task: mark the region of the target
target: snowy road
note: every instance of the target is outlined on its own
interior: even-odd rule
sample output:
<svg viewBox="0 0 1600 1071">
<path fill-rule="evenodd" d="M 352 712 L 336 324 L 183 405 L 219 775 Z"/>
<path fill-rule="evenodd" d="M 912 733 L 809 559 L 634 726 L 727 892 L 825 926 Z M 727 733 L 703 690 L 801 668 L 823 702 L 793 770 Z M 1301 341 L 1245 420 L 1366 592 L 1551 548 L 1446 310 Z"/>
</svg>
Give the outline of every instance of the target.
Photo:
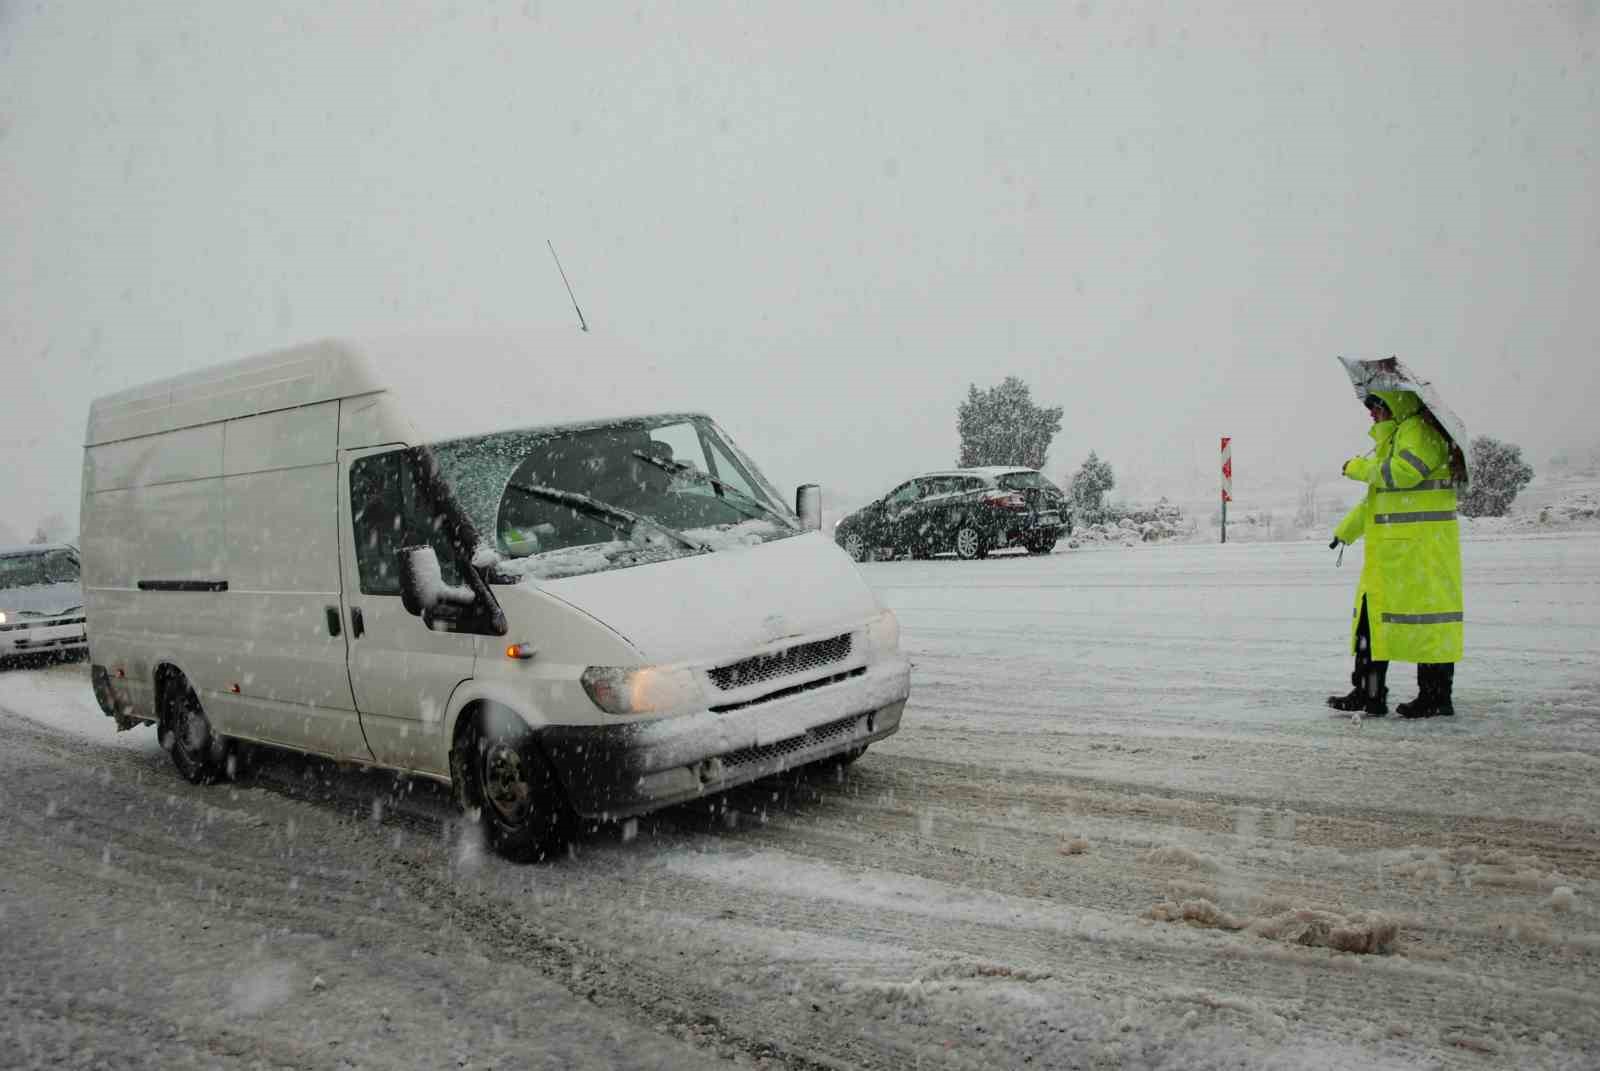
<svg viewBox="0 0 1600 1071">
<path fill-rule="evenodd" d="M 0 1065 L 391 1067 L 1055 1067 L 1597 1067 L 1600 1045 L 1600 532 L 1467 542 L 1468 658 L 1457 677 L 1458 718 L 1425 722 L 1328 718 L 1321 696 L 1347 687 L 1346 630 L 1359 553 L 1338 568 L 1316 543 L 1113 548 L 974 562 L 877 563 L 862 568 L 900 619 L 916 669 L 904 728 L 844 774 L 758 787 L 586 837 L 570 861 L 520 868 L 481 854 L 436 789 L 268 752 L 239 784 L 199 789 L 180 781 L 147 729 L 117 736 L 92 703 L 83 666 L 0 673 Z M 1411 667 L 1395 667 L 1390 687 L 1409 699 Z"/>
</svg>

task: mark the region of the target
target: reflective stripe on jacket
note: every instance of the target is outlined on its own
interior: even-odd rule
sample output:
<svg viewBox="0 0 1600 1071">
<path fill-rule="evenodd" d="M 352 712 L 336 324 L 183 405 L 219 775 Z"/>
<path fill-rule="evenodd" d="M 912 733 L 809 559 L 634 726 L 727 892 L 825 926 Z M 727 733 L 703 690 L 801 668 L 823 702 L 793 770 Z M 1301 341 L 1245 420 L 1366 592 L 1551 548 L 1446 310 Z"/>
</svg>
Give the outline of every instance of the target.
<svg viewBox="0 0 1600 1071">
<path fill-rule="evenodd" d="M 1375 424 L 1369 433 L 1377 445 L 1372 455 L 1350 461 L 1344 474 L 1367 485 L 1367 494 L 1338 525 L 1334 535 L 1347 544 L 1365 536 L 1367 545 L 1351 623 L 1352 651 L 1362 600 L 1366 599 L 1374 660 L 1437 663 L 1460 661 L 1463 651 L 1463 604 L 1456 490 L 1451 478 L 1448 440 L 1421 414 L 1422 404 L 1413 392 L 1378 392 L 1395 419 Z"/>
</svg>

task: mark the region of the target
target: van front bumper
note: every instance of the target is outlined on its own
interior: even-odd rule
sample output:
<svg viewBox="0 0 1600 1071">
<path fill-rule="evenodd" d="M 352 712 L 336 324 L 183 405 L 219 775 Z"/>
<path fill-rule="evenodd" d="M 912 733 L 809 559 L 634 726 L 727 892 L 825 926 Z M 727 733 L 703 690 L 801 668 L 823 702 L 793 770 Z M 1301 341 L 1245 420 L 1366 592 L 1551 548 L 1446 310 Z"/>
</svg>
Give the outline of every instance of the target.
<svg viewBox="0 0 1600 1071">
<path fill-rule="evenodd" d="M 568 802 L 576 813 L 588 818 L 619 819 L 732 788 L 771 775 L 850 752 L 897 732 L 909 690 L 909 662 L 902 657 L 878 662 L 855 676 L 794 695 L 720 713 L 710 710 L 613 726 L 546 726 L 537 733 L 544 752 L 567 791 Z"/>
<path fill-rule="evenodd" d="M 74 621 L 41 625 L 28 623 L 0 626 L 0 658 L 15 657 L 51 653 L 63 653 L 86 649 L 87 643 L 84 621 L 80 618 Z"/>
</svg>

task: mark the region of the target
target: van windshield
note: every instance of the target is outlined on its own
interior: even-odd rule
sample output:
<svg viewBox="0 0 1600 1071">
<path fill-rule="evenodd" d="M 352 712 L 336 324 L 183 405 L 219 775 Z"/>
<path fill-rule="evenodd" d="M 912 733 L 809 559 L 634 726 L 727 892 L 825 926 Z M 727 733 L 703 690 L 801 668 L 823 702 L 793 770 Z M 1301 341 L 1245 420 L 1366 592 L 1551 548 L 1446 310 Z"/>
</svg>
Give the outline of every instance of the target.
<svg viewBox="0 0 1600 1071">
<path fill-rule="evenodd" d="M 607 424 L 498 433 L 443 443 L 430 447 L 443 479 L 485 543 L 493 542 L 491 578 L 510 583 L 524 576 L 552 578 L 607 570 L 770 541 L 801 533 L 800 522 L 754 465 L 710 418 L 694 415 L 667 415 Z"/>
</svg>

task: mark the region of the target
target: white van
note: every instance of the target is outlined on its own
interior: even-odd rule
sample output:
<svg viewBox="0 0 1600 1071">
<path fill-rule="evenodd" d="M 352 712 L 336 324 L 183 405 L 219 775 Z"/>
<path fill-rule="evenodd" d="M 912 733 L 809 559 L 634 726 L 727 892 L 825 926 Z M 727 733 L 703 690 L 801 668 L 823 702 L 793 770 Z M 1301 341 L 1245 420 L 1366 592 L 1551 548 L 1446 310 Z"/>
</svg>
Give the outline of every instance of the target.
<svg viewBox="0 0 1600 1071">
<path fill-rule="evenodd" d="M 793 510 L 727 434 L 697 407 L 670 408 L 685 378 L 583 332 L 507 340 L 320 341 L 99 398 L 89 410 L 82 487 L 81 549 L 94 693 L 121 728 L 154 722 L 182 775 L 201 784 L 227 772 L 232 740 L 246 740 L 448 781 L 496 851 L 515 859 L 538 858 L 566 842 L 575 816 L 618 819 L 821 760 L 847 762 L 898 729 L 910 682 L 894 615 L 880 604 L 846 554 L 818 530 L 815 486 L 802 487 Z"/>
</svg>

